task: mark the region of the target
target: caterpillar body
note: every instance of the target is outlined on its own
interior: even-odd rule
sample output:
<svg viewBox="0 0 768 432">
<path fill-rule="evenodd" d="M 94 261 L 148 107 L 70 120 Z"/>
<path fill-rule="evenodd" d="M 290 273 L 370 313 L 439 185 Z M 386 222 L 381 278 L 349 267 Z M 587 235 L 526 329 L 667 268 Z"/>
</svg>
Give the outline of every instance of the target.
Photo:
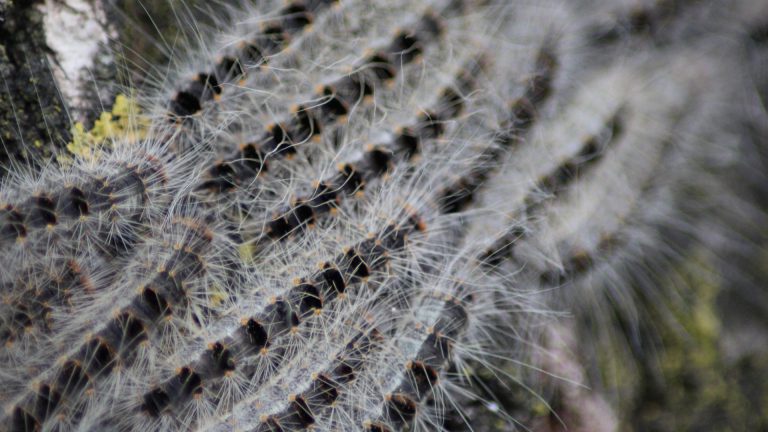
<svg viewBox="0 0 768 432">
<path fill-rule="evenodd" d="M 199 41 L 184 48 L 169 47 L 169 68 L 156 68 L 134 92 L 141 108 L 142 133 L 118 137 L 69 164 L 53 161 L 9 174 L 0 186 L 0 245 L 1 431 L 125 430 L 296 431 L 477 430 L 466 400 L 492 398 L 475 386 L 479 369 L 515 381 L 534 398 L 547 398 L 531 376 L 542 371 L 543 334 L 567 312 L 582 316 L 616 307 L 631 321 L 639 313 L 636 299 L 655 295 L 637 291 L 628 280 L 653 280 L 655 269 L 642 267 L 648 255 L 661 267 L 673 265 L 677 252 L 694 244 L 712 246 L 713 230 L 728 238 L 736 221 L 762 217 L 760 209 L 734 191 L 726 173 L 744 163 L 732 124 L 755 106 L 741 98 L 745 85 L 728 69 L 743 61 L 730 41 L 750 15 L 768 11 L 744 4 L 728 13 L 715 1 L 650 1 L 615 9 L 601 0 L 558 1 L 441 0 L 374 2 L 351 0 L 268 0 L 227 6 L 213 28 L 196 30 Z M 725 14 L 707 29 L 693 29 L 690 16 Z M 497 413 L 505 428 L 526 427 L 525 419 Z M 614 12 L 594 19 L 588 8 Z"/>
</svg>

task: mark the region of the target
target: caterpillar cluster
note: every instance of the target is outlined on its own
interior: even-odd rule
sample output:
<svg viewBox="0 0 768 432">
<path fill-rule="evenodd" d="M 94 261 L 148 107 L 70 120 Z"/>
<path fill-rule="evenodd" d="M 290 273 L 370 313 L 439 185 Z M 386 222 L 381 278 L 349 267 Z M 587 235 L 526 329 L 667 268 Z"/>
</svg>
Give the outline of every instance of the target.
<svg viewBox="0 0 768 432">
<path fill-rule="evenodd" d="M 180 54 L 137 95 L 150 124 L 142 140 L 119 139 L 68 165 L 54 163 L 10 173 L 0 188 L 0 384 L 0 430 L 161 430 L 328 431 L 472 430 L 472 419 L 460 405 L 474 393 L 472 369 L 522 378 L 533 369 L 542 330 L 564 310 L 579 314 L 615 302 L 632 311 L 633 289 L 625 282 L 644 270 L 631 267 L 649 253 L 671 262 L 676 248 L 706 241 L 712 225 L 728 233 L 719 216 L 692 212 L 691 200 L 713 209 L 725 201 L 737 206 L 738 217 L 750 218 L 756 210 L 749 203 L 723 199 L 723 172 L 739 166 L 738 144 L 728 125 L 742 114 L 739 79 L 728 72 L 740 59 L 723 39 L 754 11 L 745 6 L 725 15 L 709 34 L 686 21 L 691 14 L 724 12 L 717 2 L 650 1 L 595 20 L 588 9 L 609 10 L 604 1 L 398 0 L 377 4 L 353 0 L 269 0 L 238 5 Z M 714 162 L 733 154 L 728 167 Z M 510 429 L 519 420 L 501 416 Z"/>
</svg>

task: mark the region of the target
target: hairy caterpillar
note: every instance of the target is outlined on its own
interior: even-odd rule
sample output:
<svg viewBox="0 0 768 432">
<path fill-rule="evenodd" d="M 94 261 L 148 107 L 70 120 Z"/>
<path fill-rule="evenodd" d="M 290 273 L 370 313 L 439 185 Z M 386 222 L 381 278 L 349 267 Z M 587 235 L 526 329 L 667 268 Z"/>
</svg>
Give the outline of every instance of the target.
<svg viewBox="0 0 768 432">
<path fill-rule="evenodd" d="M 654 295 L 652 291 L 636 293 L 626 280 L 656 278 L 655 270 L 641 267 L 644 256 L 658 254 L 658 267 L 673 265 L 676 252 L 693 244 L 714 245 L 712 231 L 729 237 L 734 221 L 762 217 L 760 210 L 732 190 L 725 172 L 743 164 L 732 122 L 744 116 L 743 85 L 727 69 L 743 61 L 726 40 L 749 12 L 747 5 L 701 30 L 688 17 L 723 12 L 717 2 L 646 2 L 597 21 L 587 9 L 612 10 L 603 2 L 445 0 L 374 3 L 348 0 L 271 1 L 228 5 L 211 29 L 193 30 L 199 41 L 181 49 L 168 44 L 170 67 L 151 70 L 137 93 L 147 131 L 110 142 L 68 165 L 54 161 L 9 173 L 0 190 L 1 327 L 3 428 L 14 430 L 451 430 L 474 427 L 469 405 L 480 370 L 544 391 L 528 374 L 541 370 L 542 331 L 565 311 L 581 316 L 615 307 L 631 318 L 639 308 L 633 298 Z M 525 422 L 501 414 L 506 428 Z M 734 212 L 715 211 L 728 202 Z"/>
</svg>

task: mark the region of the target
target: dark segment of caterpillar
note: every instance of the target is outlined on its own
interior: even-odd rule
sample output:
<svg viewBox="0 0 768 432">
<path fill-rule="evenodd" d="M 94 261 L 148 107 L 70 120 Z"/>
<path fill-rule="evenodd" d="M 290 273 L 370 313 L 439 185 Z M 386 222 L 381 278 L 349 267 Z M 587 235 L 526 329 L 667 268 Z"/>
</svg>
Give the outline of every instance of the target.
<svg viewBox="0 0 768 432">
<path fill-rule="evenodd" d="M 297 150 L 296 144 L 303 143 L 320 134 L 322 130 L 328 128 L 344 119 L 350 108 L 366 97 L 370 97 L 377 86 L 381 86 L 395 77 L 402 66 L 412 62 L 417 58 L 416 53 L 423 49 L 423 44 L 435 40 L 442 28 L 436 16 L 428 12 L 420 19 L 411 32 L 402 32 L 397 35 L 389 46 L 365 57 L 362 62 L 353 68 L 354 72 L 344 76 L 329 84 L 321 86 L 318 93 L 319 102 L 308 102 L 300 104 L 293 110 L 289 119 L 269 125 L 265 134 L 259 138 L 242 146 L 236 153 L 225 157 L 208 171 L 208 177 L 198 188 L 217 193 L 226 192 L 238 186 L 249 185 L 258 175 L 267 171 L 269 158 L 280 158 L 293 155 Z M 403 46 L 403 35 L 407 35 L 408 46 Z"/>
<path fill-rule="evenodd" d="M 664 33 L 677 16 L 682 14 L 685 10 L 694 6 L 697 0 L 658 0 L 650 4 L 639 4 L 627 10 L 615 12 L 612 20 L 593 24 L 587 29 L 588 41 L 599 46 L 609 45 L 632 37 L 647 36 L 655 37 Z"/>
<path fill-rule="evenodd" d="M 132 280 L 143 280 L 138 293 L 110 319 L 104 327 L 93 335 L 53 372 L 55 378 L 44 381 L 44 385 L 61 395 L 66 402 L 45 411 L 44 415 L 33 414 L 39 395 L 24 396 L 14 409 L 14 422 L 26 422 L 33 418 L 36 425 L 43 425 L 57 415 L 66 415 L 75 418 L 84 398 L 91 392 L 117 368 L 122 369 L 128 367 L 136 360 L 139 348 L 152 343 L 153 335 L 175 316 L 180 317 L 194 309 L 203 308 L 202 315 L 192 315 L 194 322 L 201 323 L 212 311 L 205 311 L 206 300 L 201 304 L 192 304 L 198 302 L 195 283 L 207 285 L 204 278 L 211 272 L 224 272 L 220 280 L 230 280 L 234 285 L 237 272 L 233 260 L 227 260 L 219 250 L 211 256 L 218 260 L 212 263 L 208 258 L 218 233 L 192 217 L 179 217 L 171 220 L 169 229 L 165 232 L 166 240 L 146 247 L 153 250 L 150 265 L 129 267 L 124 278 Z M 169 385 L 171 395 L 193 396 L 199 376 L 186 368 Z M 164 396 L 157 392 L 146 397 L 146 410 L 159 406 Z M 135 260 L 146 259 L 141 252 Z"/>
<path fill-rule="evenodd" d="M 261 420 L 261 424 L 254 428 L 254 432 L 264 432 L 282 430 L 304 430 L 311 427 L 330 409 L 347 386 L 357 378 L 356 371 L 365 364 L 367 355 L 378 347 L 384 336 L 373 328 L 355 335 L 346 345 L 343 351 L 337 355 L 331 366 L 325 371 L 313 377 L 307 389 L 300 394 L 289 396 L 288 407 L 278 413 L 267 416 Z"/>
<path fill-rule="evenodd" d="M 541 208 L 545 201 L 539 196 L 543 192 L 550 199 L 556 196 L 566 188 L 581 175 L 585 175 L 589 169 L 597 164 L 605 156 L 605 152 L 616 142 L 621 138 L 623 109 L 619 109 L 610 118 L 600 132 L 586 139 L 578 153 L 568 158 L 554 169 L 539 179 L 533 191 L 524 198 L 524 205 L 519 214 L 531 217 Z M 520 225 L 509 227 L 504 234 L 498 236 L 480 257 L 481 262 L 490 267 L 498 266 L 504 260 L 514 258 L 515 243 L 531 233 Z"/>
<path fill-rule="evenodd" d="M 54 250 L 65 256 L 75 254 L 86 245 L 94 245 L 88 249 L 106 256 L 121 255 L 132 249 L 149 217 L 153 216 L 148 208 L 158 208 L 167 197 L 169 191 L 178 180 L 169 178 L 170 173 L 164 161 L 150 153 L 138 152 L 132 162 L 121 162 L 112 157 L 96 168 L 75 167 L 74 172 L 66 172 L 59 181 L 27 197 L 19 195 L 5 199 L 0 205 L 0 255 L 9 262 L 34 257 L 44 256 Z"/>
<path fill-rule="evenodd" d="M 373 421 L 365 421 L 362 426 L 365 431 L 390 431 L 407 429 L 417 415 L 419 406 L 438 384 L 440 373 L 451 357 L 454 343 L 460 338 L 462 333 L 468 324 L 469 316 L 462 302 L 470 299 L 449 298 L 445 302 L 442 310 L 434 322 L 426 331 L 426 336 L 417 351 L 416 355 L 404 365 L 405 369 L 399 382 L 392 391 L 384 395 L 381 419 Z"/>
<path fill-rule="evenodd" d="M 618 109 L 611 117 L 599 133 L 588 138 L 583 144 L 580 151 L 559 165 L 553 171 L 537 180 L 536 188 L 539 194 L 543 193 L 552 198 L 580 176 L 585 175 L 590 168 L 596 166 L 605 155 L 607 150 L 615 143 L 621 139 L 622 127 L 622 110 Z M 525 198 L 526 212 L 531 213 L 541 202 L 533 195 L 529 195 Z"/>
<path fill-rule="evenodd" d="M 418 115 L 417 121 L 413 124 L 402 128 L 392 141 L 367 148 L 358 161 L 340 164 L 339 173 L 320 181 L 309 196 L 295 198 L 292 205 L 282 211 L 266 224 L 266 234 L 274 240 L 285 239 L 301 227 L 313 223 L 321 216 L 329 213 L 340 204 L 345 195 L 354 194 L 363 189 L 367 183 L 381 176 L 391 169 L 392 165 L 400 161 L 408 162 L 418 151 L 424 141 L 439 138 L 443 131 L 441 124 L 459 115 L 463 107 L 462 94 L 466 94 L 474 88 L 474 80 L 482 61 L 472 61 L 460 69 L 453 86 L 445 88 L 439 92 L 439 97 L 432 108 Z"/>
<path fill-rule="evenodd" d="M 540 49 L 535 62 L 535 71 L 532 77 L 528 80 L 527 89 L 524 95 L 511 104 L 511 116 L 505 128 L 496 140 L 497 145 L 488 147 L 481 156 L 480 161 L 491 162 L 499 160 L 509 148 L 519 142 L 536 120 L 536 113 L 549 96 L 552 90 L 551 86 L 558 66 L 554 51 L 549 46 L 545 46 Z M 471 203 L 476 192 L 486 181 L 493 172 L 481 164 L 477 168 L 462 177 L 452 185 L 441 191 L 440 206 L 443 212 L 450 213 L 455 213 L 462 210 Z"/>
<path fill-rule="evenodd" d="M 3 306 L 0 310 L 0 341 L 8 348 L 14 345 L 18 340 L 30 339 L 29 344 L 21 343 L 35 349 L 41 349 L 32 341 L 60 325 L 57 321 L 63 310 L 70 311 L 82 297 L 87 297 L 96 291 L 108 287 L 112 276 L 104 273 L 101 267 L 105 263 L 96 257 L 86 259 L 55 259 L 45 265 L 33 264 L 19 271 L 14 280 L 7 282 L 8 287 L 3 289 L 4 295 Z M 28 351 L 21 355 L 29 355 Z"/>
<path fill-rule="evenodd" d="M 277 13 L 280 17 L 265 24 L 262 32 L 251 40 L 241 43 L 236 52 L 220 57 L 211 71 L 198 73 L 186 87 L 175 94 L 169 105 L 169 111 L 176 118 L 194 115 L 202 109 L 205 103 L 215 99 L 220 96 L 225 85 L 240 79 L 246 74 L 248 69 L 268 62 L 270 57 L 285 49 L 291 38 L 309 26 L 314 20 L 316 14 L 321 13 L 338 0 L 305 2 L 301 0 L 297 0 L 288 3 Z"/>
<path fill-rule="evenodd" d="M 413 214 L 404 225 L 390 224 L 377 235 L 371 236 L 352 247 L 347 248 L 332 262 L 323 263 L 320 270 L 310 276 L 298 279 L 299 283 L 278 298 L 271 299 L 262 312 L 241 320 L 241 326 L 233 334 L 211 344 L 195 363 L 180 369 L 197 377 L 197 393 L 176 391 L 178 375 L 145 394 L 142 409 L 150 415 L 156 416 L 173 412 L 173 407 L 190 401 L 193 396 L 202 394 L 202 387 L 216 385 L 217 380 L 238 370 L 251 380 L 256 379 L 257 371 L 251 366 L 242 371 L 237 367 L 249 357 L 260 356 L 268 362 L 273 362 L 269 375 L 277 373 L 280 363 L 288 361 L 290 355 L 280 343 L 281 338 L 298 331 L 301 325 L 312 316 L 319 313 L 338 297 L 347 295 L 348 291 L 388 263 L 388 255 L 405 247 L 407 235 L 424 230 L 418 215 Z M 259 383 L 265 381 L 269 376 L 258 376 Z"/>
<path fill-rule="evenodd" d="M 585 279 L 601 263 L 609 261 L 630 245 L 632 238 L 630 231 L 632 225 L 628 220 L 624 220 L 612 230 L 602 232 L 599 239 L 595 245 L 589 248 L 577 247 L 570 247 L 563 258 L 561 267 L 546 269 L 540 273 L 539 278 L 541 285 L 548 288 L 560 286 L 566 283 L 573 284 Z M 622 219 L 640 218 L 642 210 L 642 202 L 652 202 L 654 194 L 664 186 L 654 183 L 655 177 L 672 164 L 671 157 L 675 149 L 671 140 L 664 143 L 659 156 L 659 165 L 644 181 L 639 190 L 640 195 L 626 211 Z M 564 249 L 567 245 L 559 243 L 558 248 Z"/>
</svg>

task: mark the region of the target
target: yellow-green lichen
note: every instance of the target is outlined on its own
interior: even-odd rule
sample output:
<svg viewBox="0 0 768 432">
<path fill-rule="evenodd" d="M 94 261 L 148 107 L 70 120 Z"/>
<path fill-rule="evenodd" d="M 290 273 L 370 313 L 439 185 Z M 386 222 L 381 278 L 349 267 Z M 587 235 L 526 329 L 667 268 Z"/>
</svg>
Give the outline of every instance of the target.
<svg viewBox="0 0 768 432">
<path fill-rule="evenodd" d="M 75 123 L 71 130 L 72 140 L 65 148 L 75 157 L 91 160 L 98 159 L 101 150 L 106 146 L 110 146 L 117 142 L 135 142 L 145 137 L 148 127 L 148 120 L 141 116 L 139 107 L 135 99 L 119 93 L 116 97 L 111 111 L 102 113 L 90 130 L 86 130 L 85 126 L 79 122 Z"/>
<path fill-rule="evenodd" d="M 208 294 L 209 305 L 212 307 L 220 307 L 228 298 L 227 293 L 221 287 L 217 286 L 209 287 Z"/>
<path fill-rule="evenodd" d="M 238 246 L 238 251 L 241 259 L 243 263 L 248 264 L 252 264 L 254 260 L 255 248 L 253 244 L 249 242 L 244 242 Z"/>
<path fill-rule="evenodd" d="M 660 341 L 657 360 L 644 365 L 642 389 L 638 394 L 633 419 L 628 419 L 627 430 L 686 431 L 699 430 L 738 431 L 757 430 L 766 424 L 764 414 L 755 411 L 755 401 L 747 399 L 737 377 L 743 373 L 731 365 L 726 364 L 721 347 L 722 330 L 723 322 L 717 306 L 717 300 L 722 288 L 710 255 L 702 250 L 693 253 L 674 270 L 675 276 L 662 285 L 666 293 L 673 293 L 665 306 L 659 308 L 669 312 L 673 320 L 659 320 L 656 325 Z M 768 390 L 763 381 L 761 392 Z"/>
</svg>

